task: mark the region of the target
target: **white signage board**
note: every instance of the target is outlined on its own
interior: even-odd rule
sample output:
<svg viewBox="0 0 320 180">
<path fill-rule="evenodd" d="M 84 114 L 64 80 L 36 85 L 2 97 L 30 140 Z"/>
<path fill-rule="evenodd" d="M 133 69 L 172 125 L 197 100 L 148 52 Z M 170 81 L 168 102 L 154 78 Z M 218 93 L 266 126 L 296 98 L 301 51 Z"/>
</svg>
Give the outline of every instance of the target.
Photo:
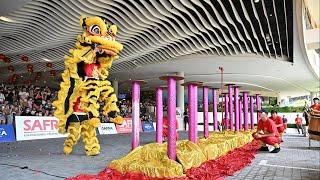
<svg viewBox="0 0 320 180">
<path fill-rule="evenodd" d="M 16 137 L 17 141 L 26 140 L 42 139 L 66 137 L 67 135 L 68 134 L 63 135 L 58 133 L 57 127 L 58 121 L 58 119 L 54 117 L 48 117 L 28 116 L 16 116 L 15 118 L 16 130 Z"/>
<path fill-rule="evenodd" d="M 99 134 L 117 134 L 117 131 L 114 123 L 101 123 L 99 127 L 98 128 Z"/>
</svg>

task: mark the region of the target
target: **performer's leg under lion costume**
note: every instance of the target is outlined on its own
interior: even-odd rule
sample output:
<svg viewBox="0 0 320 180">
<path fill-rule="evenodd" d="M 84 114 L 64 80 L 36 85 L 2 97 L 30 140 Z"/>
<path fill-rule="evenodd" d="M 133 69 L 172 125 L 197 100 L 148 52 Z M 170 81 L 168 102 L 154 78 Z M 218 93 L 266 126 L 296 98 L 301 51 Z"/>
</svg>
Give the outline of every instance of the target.
<svg viewBox="0 0 320 180">
<path fill-rule="evenodd" d="M 87 156 L 96 155 L 100 153 L 100 147 L 99 142 L 96 136 L 96 128 L 100 125 L 99 114 L 100 104 L 104 104 L 103 109 L 103 113 L 108 116 L 111 122 L 121 124 L 123 120 L 122 116 L 118 116 L 119 110 L 116 105 L 117 99 L 110 82 L 106 80 L 108 76 L 108 72 L 114 60 L 118 59 L 118 54 L 124 46 L 115 40 L 117 29 L 116 25 L 109 25 L 106 21 L 99 17 L 80 17 L 80 24 L 84 31 L 83 35 L 78 35 L 75 49 L 70 50 L 71 56 L 65 56 L 65 69 L 62 75 L 63 81 L 60 85 L 60 90 L 58 96 L 58 100 L 52 104 L 57 108 L 54 114 L 59 120 L 58 127 L 59 133 L 70 133 L 65 141 L 64 146 L 64 154 L 70 154 L 74 145 L 78 140 L 82 136 Z"/>
</svg>

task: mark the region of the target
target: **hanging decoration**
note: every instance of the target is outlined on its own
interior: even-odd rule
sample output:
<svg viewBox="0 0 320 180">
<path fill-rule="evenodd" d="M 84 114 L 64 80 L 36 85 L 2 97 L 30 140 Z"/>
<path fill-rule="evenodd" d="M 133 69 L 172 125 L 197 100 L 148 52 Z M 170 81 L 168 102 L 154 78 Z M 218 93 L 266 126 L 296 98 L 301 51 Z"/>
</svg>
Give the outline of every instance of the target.
<svg viewBox="0 0 320 180">
<path fill-rule="evenodd" d="M 6 57 L 4 54 L 0 54 L 0 61 L 4 61 Z"/>
<path fill-rule="evenodd" d="M 12 77 L 15 82 L 19 77 L 19 75 L 15 74 L 13 74 Z"/>
<path fill-rule="evenodd" d="M 49 62 L 47 64 L 46 62 L 46 67 L 50 68 L 50 69 L 53 67 L 53 63 Z"/>
<path fill-rule="evenodd" d="M 27 64 L 27 70 L 29 73 L 33 73 L 33 65 L 31 64 Z"/>
<path fill-rule="evenodd" d="M 7 67 L 7 68 L 10 73 L 14 72 L 14 67 L 11 65 Z"/>
<path fill-rule="evenodd" d="M 36 76 L 35 78 L 35 82 L 39 82 L 40 80 L 40 76 Z"/>
<path fill-rule="evenodd" d="M 25 55 L 24 54 L 21 58 L 22 61 L 27 62 L 29 61 L 29 58 Z"/>
<path fill-rule="evenodd" d="M 8 57 L 5 57 L 4 60 L 5 63 L 10 63 L 11 61 L 12 60 Z"/>
<path fill-rule="evenodd" d="M 39 82 L 41 78 L 41 72 L 37 72 L 35 78 L 35 82 Z"/>
</svg>

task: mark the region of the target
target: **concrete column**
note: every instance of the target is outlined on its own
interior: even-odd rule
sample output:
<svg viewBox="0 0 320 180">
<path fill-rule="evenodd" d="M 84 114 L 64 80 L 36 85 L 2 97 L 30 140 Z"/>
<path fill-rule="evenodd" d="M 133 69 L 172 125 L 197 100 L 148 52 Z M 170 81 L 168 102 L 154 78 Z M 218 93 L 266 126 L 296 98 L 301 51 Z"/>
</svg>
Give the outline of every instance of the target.
<svg viewBox="0 0 320 180">
<path fill-rule="evenodd" d="M 118 98 L 118 81 L 117 80 L 113 80 L 112 83 L 113 89 L 114 87 L 114 92 Z"/>
<path fill-rule="evenodd" d="M 179 126 L 179 130 L 184 130 L 185 125 L 184 123 L 183 116 L 185 109 L 184 95 L 185 96 L 184 86 L 181 85 L 184 83 L 184 79 L 181 80 L 177 80 L 176 92 L 177 98 L 176 103 L 177 101 L 177 107 L 181 109 L 181 118 L 178 119 Z M 177 76 L 182 77 L 184 77 L 184 72 L 179 72 L 178 71 Z"/>
</svg>

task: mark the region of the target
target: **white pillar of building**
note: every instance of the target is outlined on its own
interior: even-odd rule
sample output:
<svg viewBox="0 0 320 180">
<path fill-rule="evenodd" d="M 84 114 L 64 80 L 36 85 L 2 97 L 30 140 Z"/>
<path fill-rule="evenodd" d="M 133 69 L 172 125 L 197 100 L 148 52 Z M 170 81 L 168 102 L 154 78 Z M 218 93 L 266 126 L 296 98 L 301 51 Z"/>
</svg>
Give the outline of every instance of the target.
<svg viewBox="0 0 320 180">
<path fill-rule="evenodd" d="M 315 92 L 310 92 L 310 105 L 314 104 L 313 103 L 313 98 L 317 97 L 317 93 Z"/>
<path fill-rule="evenodd" d="M 112 83 L 113 89 L 114 87 L 114 92 L 118 98 L 118 81 L 117 80 L 113 80 Z"/>
<path fill-rule="evenodd" d="M 177 100 L 176 99 L 177 104 L 177 108 L 180 109 L 181 109 L 181 117 L 178 118 L 179 130 L 184 130 L 184 124 L 183 115 L 185 107 L 184 96 L 185 92 L 184 94 L 184 86 L 180 85 L 184 83 L 184 80 L 180 80 L 178 81 L 177 82 L 176 94 Z M 179 76 L 184 77 L 184 72 L 177 72 L 176 74 Z"/>
</svg>

